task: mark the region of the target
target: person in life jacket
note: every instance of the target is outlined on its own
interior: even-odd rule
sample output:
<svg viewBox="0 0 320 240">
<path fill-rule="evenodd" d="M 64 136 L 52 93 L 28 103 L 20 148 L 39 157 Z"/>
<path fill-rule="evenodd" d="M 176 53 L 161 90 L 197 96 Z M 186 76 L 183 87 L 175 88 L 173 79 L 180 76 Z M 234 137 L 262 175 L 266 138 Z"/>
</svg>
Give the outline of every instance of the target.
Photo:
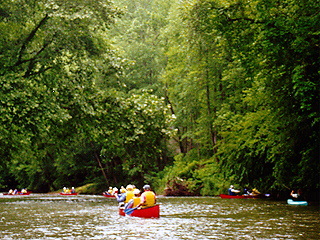
<svg viewBox="0 0 320 240">
<path fill-rule="evenodd" d="M 126 192 L 126 188 L 123 187 L 125 186 L 121 186 L 120 190 L 120 194 L 125 193 Z"/>
<path fill-rule="evenodd" d="M 132 208 L 133 208 L 137 207 L 140 203 L 140 191 L 139 189 L 135 189 L 133 190 L 134 196 L 125 206 L 125 209 Z"/>
<path fill-rule="evenodd" d="M 252 196 L 257 196 L 262 194 L 255 188 L 253 188 L 250 194 Z"/>
<path fill-rule="evenodd" d="M 143 187 L 144 191 L 141 196 L 140 199 L 140 205 L 139 203 L 138 207 L 145 208 L 153 206 L 156 204 L 156 196 L 155 194 L 151 189 L 150 185 L 146 185 Z"/>
<path fill-rule="evenodd" d="M 108 191 L 103 192 L 104 195 L 109 195 L 110 196 L 114 194 L 113 188 L 110 186 L 108 190 Z"/>
<path fill-rule="evenodd" d="M 240 194 L 240 190 L 233 189 L 235 188 L 234 187 L 232 184 L 228 190 L 228 194 L 234 196 L 238 194 L 239 192 Z"/>
<path fill-rule="evenodd" d="M 133 200 L 134 194 L 133 192 L 134 188 L 133 190 L 133 185 L 128 185 L 126 188 L 126 197 L 124 201 L 124 203 L 128 203 L 132 198 Z"/>
<path fill-rule="evenodd" d="M 27 193 L 27 189 L 23 188 L 21 191 L 22 194 L 26 194 Z"/>
<path fill-rule="evenodd" d="M 120 204 L 121 202 L 128 203 L 134 196 L 133 191 L 133 187 L 130 183 L 126 188 L 126 192 L 119 194 L 115 194 L 117 200 Z"/>
</svg>

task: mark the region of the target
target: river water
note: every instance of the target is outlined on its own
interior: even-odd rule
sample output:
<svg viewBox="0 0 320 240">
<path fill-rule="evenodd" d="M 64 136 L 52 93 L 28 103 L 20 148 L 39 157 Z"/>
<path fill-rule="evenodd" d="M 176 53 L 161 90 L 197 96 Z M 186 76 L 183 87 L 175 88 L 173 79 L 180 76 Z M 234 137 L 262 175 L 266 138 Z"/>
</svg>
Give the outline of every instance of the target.
<svg viewBox="0 0 320 240">
<path fill-rule="evenodd" d="M 176 239 L 257 239 L 320 239 L 320 211 L 319 206 L 290 206 L 284 202 L 256 199 L 221 199 L 217 197 L 158 197 L 160 205 L 160 219 L 144 219 L 133 217 L 123 217 L 118 215 L 117 202 L 113 199 L 106 198 L 102 196 L 91 195 L 66 196 L 43 194 L 32 194 L 28 196 L 0 196 L 0 239 L 120 239 L 126 239 L 130 240 L 139 239 L 151 239 L 155 240 Z"/>
</svg>

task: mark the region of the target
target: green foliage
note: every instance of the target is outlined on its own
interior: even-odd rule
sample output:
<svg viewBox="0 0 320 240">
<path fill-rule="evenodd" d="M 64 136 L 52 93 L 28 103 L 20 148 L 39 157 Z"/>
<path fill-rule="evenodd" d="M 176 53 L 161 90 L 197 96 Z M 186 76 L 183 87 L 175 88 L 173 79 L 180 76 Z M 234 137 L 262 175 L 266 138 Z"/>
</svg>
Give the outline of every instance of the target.
<svg viewBox="0 0 320 240">
<path fill-rule="evenodd" d="M 157 174 L 162 177 L 154 181 L 155 188 L 158 193 L 162 193 L 168 188 L 174 188 L 174 185 L 177 183 L 184 186 L 186 190 L 193 193 L 199 191 L 199 186 L 197 186 L 197 180 L 193 178 L 193 172 L 197 167 L 198 163 L 197 159 L 194 159 L 190 157 L 187 157 L 182 154 L 175 156 L 175 160 L 172 166 L 165 167 L 163 171 Z M 189 155 L 192 155 L 191 151 Z"/>
<path fill-rule="evenodd" d="M 160 178 L 155 184 L 158 192 L 163 192 L 169 188 L 175 190 L 175 185 L 184 186 L 187 192 L 194 194 L 199 194 L 207 196 L 211 196 L 221 194 L 219 193 L 224 193 L 233 180 L 235 180 L 233 176 L 227 177 L 225 173 L 221 171 L 221 169 L 215 158 L 209 159 L 200 159 L 197 150 L 190 150 L 186 155 L 182 154 L 175 156 L 175 160 L 172 166 L 168 166 L 159 174 Z"/>
<path fill-rule="evenodd" d="M 118 90 L 122 88 L 116 80 L 122 67 L 108 40 L 109 28 L 121 11 L 107 1 L 20 1 L 4 1 L 1 7 L 0 28 L 1 34 L 0 41 L 1 57 L 0 81 L 1 113 L 0 141 L 2 162 L 2 177 L 10 176 L 11 181 L 0 183 L 4 187 L 26 187 L 41 191 L 48 191 L 71 185 L 75 186 L 96 181 L 119 182 L 128 181 L 127 175 L 136 176 L 138 172 L 143 182 L 143 173 L 152 166 L 151 170 L 161 168 L 161 164 L 157 165 L 149 164 L 149 159 L 158 161 L 163 154 L 165 145 L 161 143 L 166 135 L 166 119 L 165 106 L 162 100 L 150 94 L 144 93 L 128 96 Z M 131 168 L 136 162 L 137 166 Z"/>
<path fill-rule="evenodd" d="M 143 92 L 140 94 L 132 94 L 127 98 L 122 100 L 117 111 L 120 116 L 118 128 L 113 131 L 105 141 L 101 152 L 105 159 L 121 159 L 122 168 L 126 173 L 129 178 L 135 179 L 141 184 L 146 176 L 158 171 L 164 167 L 167 161 L 165 147 L 166 140 L 170 133 L 170 131 L 167 127 L 169 119 L 168 109 L 163 100 L 158 97 L 147 92 Z"/>
<path fill-rule="evenodd" d="M 180 142 L 186 139 L 199 153 L 198 162 L 208 158 L 208 153 L 214 156 L 210 162 L 205 164 L 203 168 L 217 177 L 205 189 L 214 189 L 214 183 L 234 181 L 245 186 L 257 187 L 261 189 L 291 187 L 319 188 L 316 173 L 319 169 L 318 159 L 319 155 L 315 150 L 319 144 L 319 76 L 319 44 L 319 7 L 314 1 L 286 1 L 282 2 L 258 1 L 245 2 L 235 1 L 196 0 L 184 1 L 178 5 L 173 5 L 167 30 L 170 45 L 167 51 L 168 63 L 164 77 L 169 97 L 177 117 L 175 124 L 181 134 Z M 207 176 L 199 174 L 200 181 L 208 182 Z M 226 181 L 219 181 L 216 166 L 221 172 L 220 177 Z M 306 170 L 316 169 L 307 177 Z M 214 167 L 210 167 L 212 161 Z"/>
<path fill-rule="evenodd" d="M 229 176 L 221 171 L 221 167 L 217 164 L 216 159 L 208 159 L 210 160 L 203 161 L 203 163 L 201 167 L 196 170 L 195 171 L 195 176 L 198 180 L 198 182 L 201 182 L 201 187 L 200 194 L 206 196 L 212 196 L 226 193 L 228 188 L 231 184 L 234 184 L 235 180 L 234 175 Z"/>
<path fill-rule="evenodd" d="M 155 185 L 159 190 L 178 184 L 191 194 L 215 195 L 225 191 L 230 184 L 258 188 L 262 191 L 272 188 L 319 188 L 319 92 L 319 37 L 320 11 L 317 1 L 306 0 L 264 1 L 205 0 L 163 1 L 114 1 L 121 9 L 108 1 L 63 1 L 57 0 L 15 1 L 3 0 L 0 9 L 0 158 L 0 187 L 28 187 L 43 191 L 58 189 L 63 185 L 74 185 L 105 181 L 106 185 L 134 183 L 139 184 L 156 181 Z"/>
<path fill-rule="evenodd" d="M 165 46 L 166 42 L 161 36 L 162 29 L 166 24 L 166 18 L 171 1 L 167 0 L 156 1 L 152 0 L 138 0 L 134 1 L 116 0 L 115 3 L 125 9 L 125 11 L 122 17 L 118 19 L 114 27 L 111 31 L 113 37 L 112 40 L 115 47 L 121 54 L 124 63 L 121 80 L 120 80 L 124 91 L 129 91 L 133 89 L 153 89 L 155 94 L 159 95 L 161 91 L 161 86 L 159 81 L 159 77 L 165 67 L 166 59 L 163 49 Z"/>
</svg>

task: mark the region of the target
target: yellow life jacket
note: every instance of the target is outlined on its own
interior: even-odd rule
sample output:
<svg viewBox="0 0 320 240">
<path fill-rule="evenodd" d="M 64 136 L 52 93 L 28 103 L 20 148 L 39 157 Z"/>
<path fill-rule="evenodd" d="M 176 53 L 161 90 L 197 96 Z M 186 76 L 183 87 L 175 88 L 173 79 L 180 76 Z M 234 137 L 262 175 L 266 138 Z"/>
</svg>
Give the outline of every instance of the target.
<svg viewBox="0 0 320 240">
<path fill-rule="evenodd" d="M 133 208 L 140 204 L 140 197 L 134 197 L 133 200 L 133 204 L 132 208 Z"/>
<path fill-rule="evenodd" d="M 143 193 L 145 196 L 145 202 L 142 207 L 143 208 L 154 206 L 156 202 L 155 200 L 155 196 L 154 192 L 150 191 L 146 191 Z"/>
<path fill-rule="evenodd" d="M 124 202 L 127 203 L 132 199 L 133 199 L 134 196 L 133 191 L 127 191 L 126 194 L 126 198 Z"/>
</svg>

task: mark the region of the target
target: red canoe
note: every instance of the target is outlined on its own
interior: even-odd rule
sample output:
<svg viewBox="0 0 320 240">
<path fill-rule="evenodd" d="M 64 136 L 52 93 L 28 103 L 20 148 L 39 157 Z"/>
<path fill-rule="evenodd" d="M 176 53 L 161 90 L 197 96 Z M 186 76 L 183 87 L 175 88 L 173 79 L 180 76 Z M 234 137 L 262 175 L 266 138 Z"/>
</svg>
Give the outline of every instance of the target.
<svg viewBox="0 0 320 240">
<path fill-rule="evenodd" d="M 242 199 L 246 197 L 242 195 L 234 195 L 220 194 L 220 197 L 226 199 Z"/>
<path fill-rule="evenodd" d="M 16 194 L 3 193 L 3 195 L 17 196 L 26 195 L 30 195 L 30 192 L 24 193 L 19 192 Z"/>
<path fill-rule="evenodd" d="M 253 196 L 247 195 L 234 195 L 220 194 L 220 197 L 226 199 L 244 199 L 261 198 L 265 196 L 262 195 Z"/>
<path fill-rule="evenodd" d="M 133 211 L 133 212 L 129 215 L 134 217 L 149 218 L 159 218 L 160 216 L 160 205 L 156 205 L 151 207 L 141 209 L 137 209 Z M 125 216 L 124 210 L 123 209 L 119 209 L 119 215 L 124 216 Z"/>
<path fill-rule="evenodd" d="M 115 198 L 115 196 L 114 195 L 110 195 L 102 193 L 104 194 L 102 195 L 108 198 Z"/>
<path fill-rule="evenodd" d="M 78 195 L 78 193 L 62 193 L 61 191 L 60 195 L 70 195 L 68 196 L 73 195 Z"/>
</svg>

